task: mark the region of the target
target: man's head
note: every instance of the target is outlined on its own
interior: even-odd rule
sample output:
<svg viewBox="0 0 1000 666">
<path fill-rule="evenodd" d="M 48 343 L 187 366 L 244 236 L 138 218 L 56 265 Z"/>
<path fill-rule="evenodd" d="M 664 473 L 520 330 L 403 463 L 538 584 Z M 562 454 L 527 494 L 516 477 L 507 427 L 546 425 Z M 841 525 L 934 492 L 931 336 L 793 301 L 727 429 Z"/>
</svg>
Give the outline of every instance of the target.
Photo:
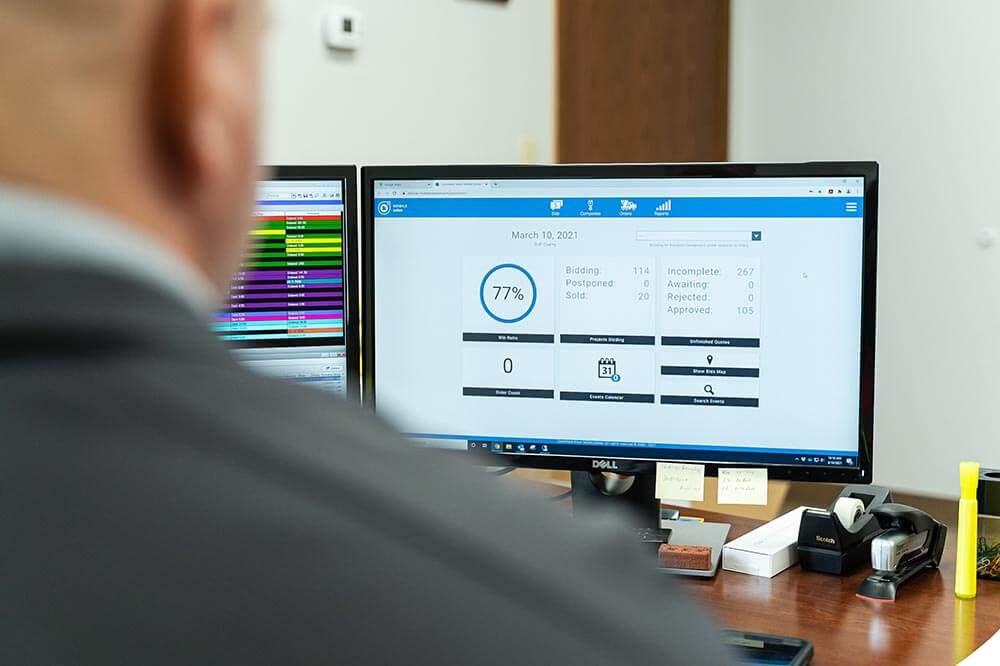
<svg viewBox="0 0 1000 666">
<path fill-rule="evenodd" d="M 225 285 L 238 259 L 251 211 L 256 171 L 259 36 L 262 23 L 261 0 L 0 0 L 0 113 L 0 181 L 37 188 L 99 206 L 167 245 L 220 287 Z"/>
</svg>

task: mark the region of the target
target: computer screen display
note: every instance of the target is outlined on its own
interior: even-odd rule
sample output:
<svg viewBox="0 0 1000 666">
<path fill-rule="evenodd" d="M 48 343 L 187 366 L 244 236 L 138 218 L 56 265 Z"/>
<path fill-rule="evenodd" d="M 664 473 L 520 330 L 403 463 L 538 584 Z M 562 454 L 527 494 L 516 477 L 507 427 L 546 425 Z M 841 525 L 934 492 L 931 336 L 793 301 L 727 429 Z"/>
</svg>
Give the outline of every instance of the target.
<svg viewBox="0 0 1000 666">
<path fill-rule="evenodd" d="M 306 180 L 301 178 L 269 180 L 259 183 L 255 222 L 250 233 L 248 252 L 232 283 L 226 308 L 215 315 L 216 333 L 232 347 L 239 360 L 251 369 L 343 396 L 349 395 L 357 368 L 348 350 L 350 295 L 348 251 L 350 218 L 345 179 Z"/>
<path fill-rule="evenodd" d="M 863 174 L 798 177 L 546 177 L 543 168 L 529 178 L 462 178 L 454 169 L 422 170 L 420 178 L 377 178 L 366 181 L 371 210 L 373 387 L 376 410 L 416 440 L 438 447 L 485 450 L 546 467 L 545 459 L 666 460 L 855 469 L 860 467 L 866 179 Z"/>
</svg>

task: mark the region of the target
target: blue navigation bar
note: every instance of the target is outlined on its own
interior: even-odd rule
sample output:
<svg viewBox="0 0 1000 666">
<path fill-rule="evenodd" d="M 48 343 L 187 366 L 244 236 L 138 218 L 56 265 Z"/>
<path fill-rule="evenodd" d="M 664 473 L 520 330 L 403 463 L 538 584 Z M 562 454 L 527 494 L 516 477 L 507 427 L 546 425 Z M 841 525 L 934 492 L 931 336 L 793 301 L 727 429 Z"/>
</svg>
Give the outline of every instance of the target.
<svg viewBox="0 0 1000 666">
<path fill-rule="evenodd" d="M 421 198 L 398 199 L 380 198 L 375 201 L 375 217 L 382 218 L 626 218 L 632 217 L 643 218 L 843 218 L 862 219 L 864 210 L 863 197 L 688 197 L 654 198 L 524 198 L 507 197 L 487 198 Z"/>
</svg>

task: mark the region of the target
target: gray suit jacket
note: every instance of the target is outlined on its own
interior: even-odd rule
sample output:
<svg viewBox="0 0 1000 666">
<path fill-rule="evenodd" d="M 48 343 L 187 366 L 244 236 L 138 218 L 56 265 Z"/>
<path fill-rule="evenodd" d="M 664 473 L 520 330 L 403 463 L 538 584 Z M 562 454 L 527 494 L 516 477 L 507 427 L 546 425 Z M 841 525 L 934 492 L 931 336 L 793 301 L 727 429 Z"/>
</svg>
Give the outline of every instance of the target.
<svg viewBox="0 0 1000 666">
<path fill-rule="evenodd" d="M 701 611 L 624 542 L 596 529 L 583 530 L 551 506 L 473 468 L 412 447 L 363 411 L 317 392 L 252 375 L 238 365 L 201 322 L 166 294 L 109 274 L 6 264 L 0 267 L 0 664 L 295 664 L 318 663 L 441 664 L 714 664 L 726 661 L 713 628 Z"/>
</svg>

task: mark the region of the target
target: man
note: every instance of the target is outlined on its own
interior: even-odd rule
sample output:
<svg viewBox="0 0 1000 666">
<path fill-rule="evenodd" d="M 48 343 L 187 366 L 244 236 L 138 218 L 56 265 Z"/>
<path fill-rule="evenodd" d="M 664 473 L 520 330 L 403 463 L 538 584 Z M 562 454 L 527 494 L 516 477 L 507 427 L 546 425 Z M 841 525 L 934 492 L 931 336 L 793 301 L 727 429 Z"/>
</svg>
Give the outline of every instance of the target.
<svg viewBox="0 0 1000 666">
<path fill-rule="evenodd" d="M 580 533 L 536 500 L 505 493 L 480 472 L 416 451 L 362 412 L 307 390 L 253 376 L 232 361 L 204 323 L 238 259 L 251 211 L 254 183 L 259 3 L 245 0 L 0 0 L 0 381 L 0 664 L 586 663 L 707 664 L 724 662 L 714 631 L 700 613 L 615 537 Z"/>
</svg>

